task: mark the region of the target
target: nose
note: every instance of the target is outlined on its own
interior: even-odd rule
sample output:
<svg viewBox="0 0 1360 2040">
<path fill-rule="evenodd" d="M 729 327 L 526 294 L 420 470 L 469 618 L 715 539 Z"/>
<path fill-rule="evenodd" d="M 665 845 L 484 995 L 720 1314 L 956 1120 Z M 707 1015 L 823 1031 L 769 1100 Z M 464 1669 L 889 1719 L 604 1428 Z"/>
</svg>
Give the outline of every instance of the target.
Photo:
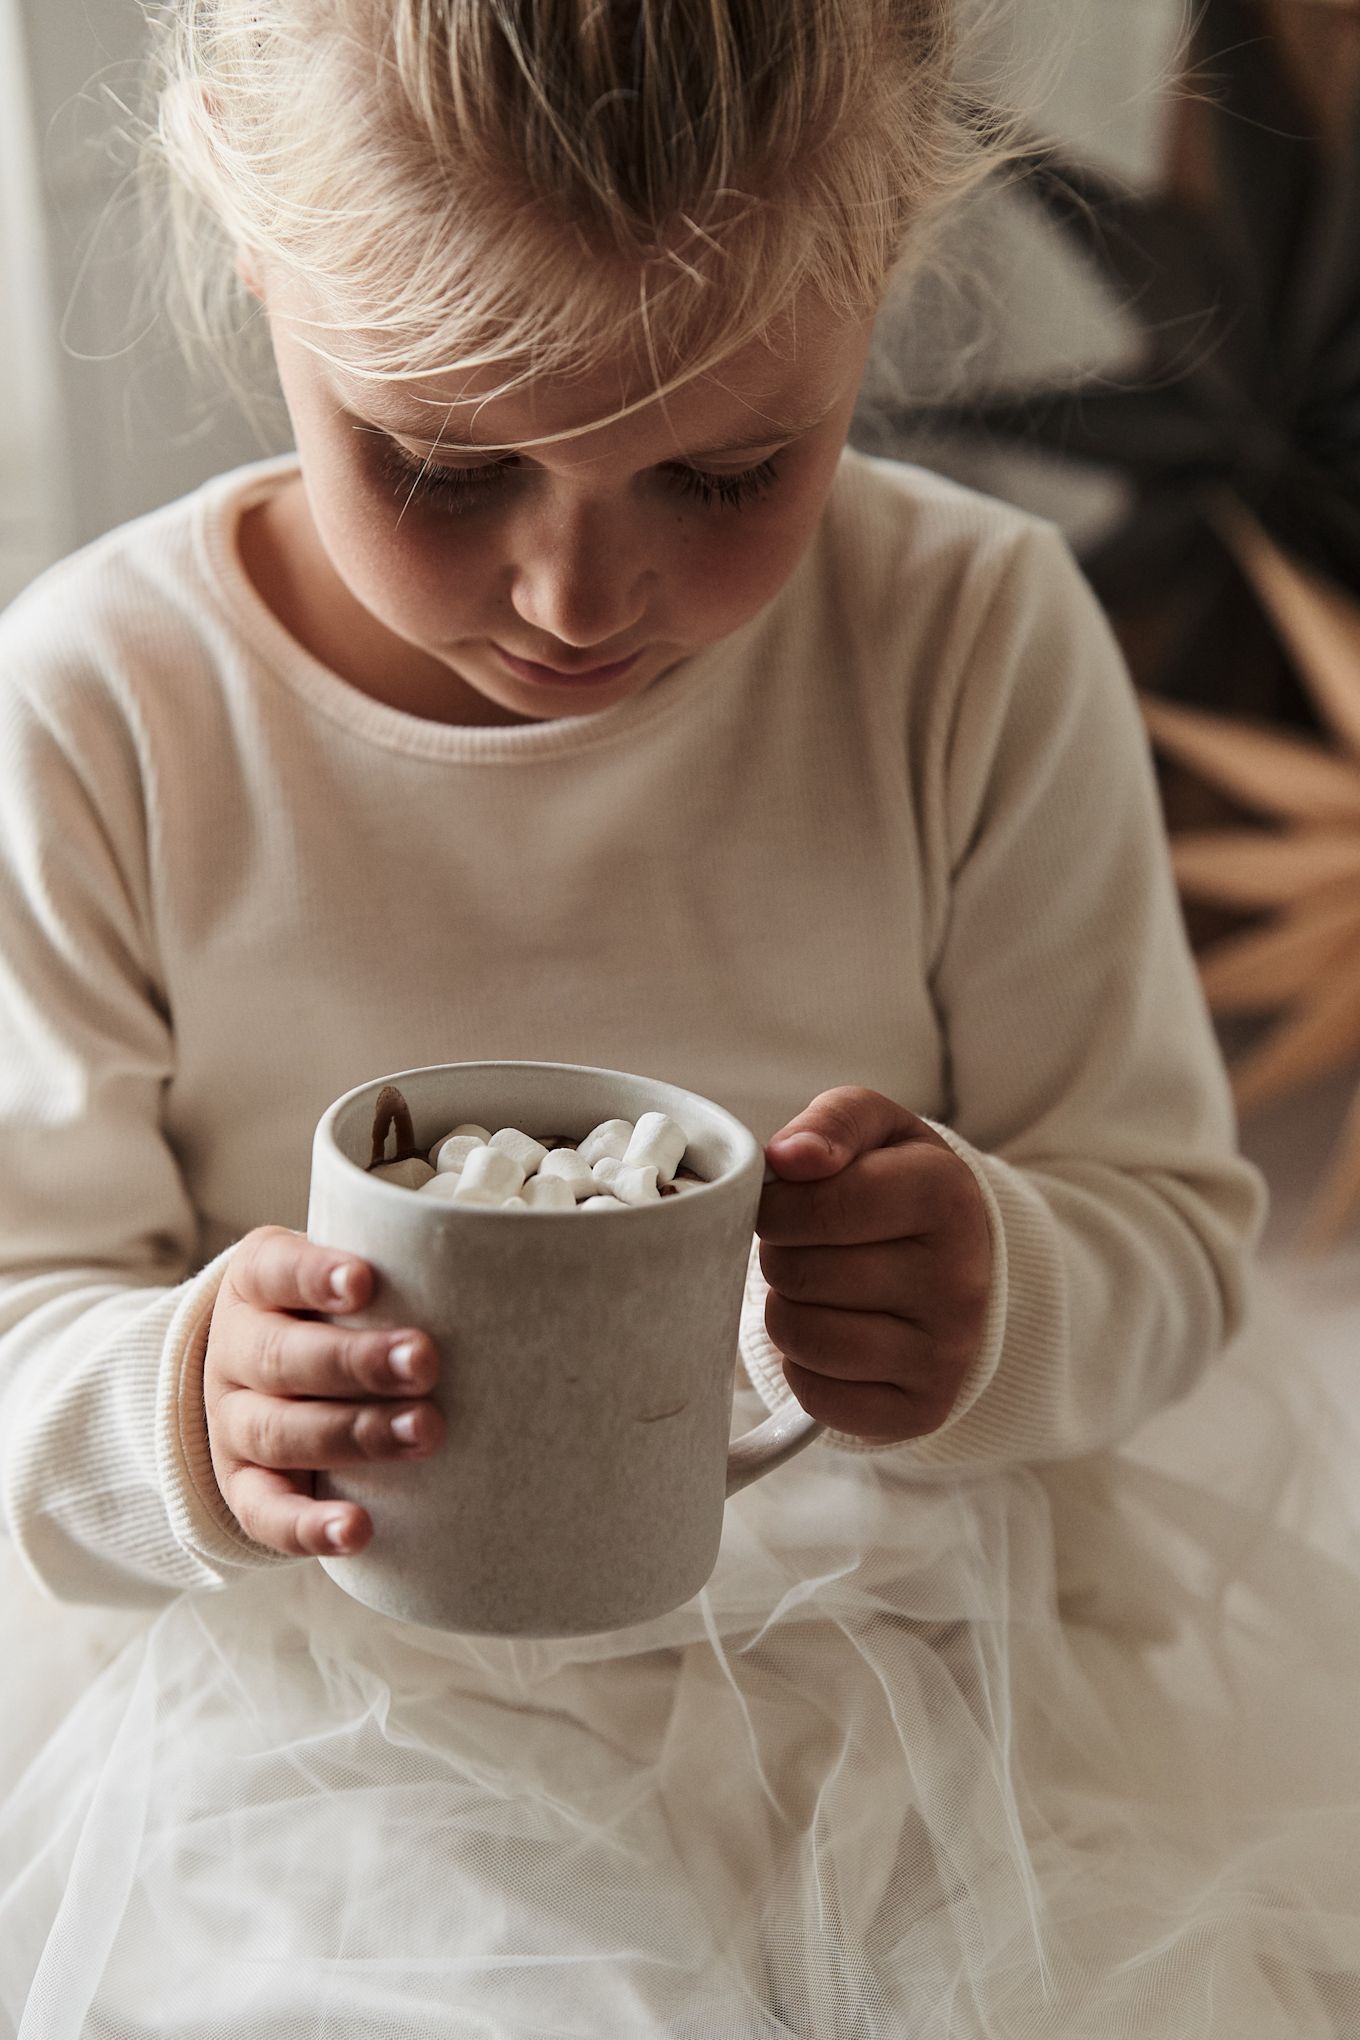
<svg viewBox="0 0 1360 2040">
<path fill-rule="evenodd" d="M 519 537 L 512 571 L 511 602 L 518 616 L 536 632 L 578 650 L 622 644 L 647 611 L 655 576 L 638 550 L 635 518 L 627 510 L 597 503 L 547 509 Z"/>
</svg>

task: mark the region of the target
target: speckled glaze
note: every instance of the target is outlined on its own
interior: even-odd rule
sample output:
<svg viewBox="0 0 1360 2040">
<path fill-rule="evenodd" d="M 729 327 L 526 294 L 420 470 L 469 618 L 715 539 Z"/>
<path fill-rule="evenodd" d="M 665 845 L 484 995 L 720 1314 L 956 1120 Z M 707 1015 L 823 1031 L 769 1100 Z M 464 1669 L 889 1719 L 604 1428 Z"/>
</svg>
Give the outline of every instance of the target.
<svg viewBox="0 0 1360 2040">
<path fill-rule="evenodd" d="M 820 1432 L 801 1410 L 773 1417 L 729 1447 L 738 1322 L 763 1173 L 763 1153 L 753 1133 L 713 1101 L 647 1077 L 574 1065 L 485 1061 L 434 1066 L 379 1077 L 343 1095 L 322 1116 L 314 1137 L 308 1236 L 367 1258 L 378 1276 L 372 1305 L 343 1324 L 426 1328 L 443 1355 L 436 1400 L 446 1420 L 446 1443 L 429 1460 L 348 1467 L 317 1476 L 317 1495 L 357 1501 L 373 1516 L 374 1536 L 363 1553 L 319 1561 L 347 1594 L 386 1614 L 441 1630 L 545 1638 L 615 1629 L 668 1612 L 701 1590 L 717 1561 L 725 1497 L 780 1464 Z M 429 1199 L 367 1174 L 375 1100 L 389 1082 L 405 1095 L 422 1148 L 462 1121 L 580 1139 L 603 1119 L 664 1111 L 687 1130 L 686 1164 L 708 1179 L 702 1188 L 640 1208 L 588 1212 L 471 1210 Z"/>
</svg>

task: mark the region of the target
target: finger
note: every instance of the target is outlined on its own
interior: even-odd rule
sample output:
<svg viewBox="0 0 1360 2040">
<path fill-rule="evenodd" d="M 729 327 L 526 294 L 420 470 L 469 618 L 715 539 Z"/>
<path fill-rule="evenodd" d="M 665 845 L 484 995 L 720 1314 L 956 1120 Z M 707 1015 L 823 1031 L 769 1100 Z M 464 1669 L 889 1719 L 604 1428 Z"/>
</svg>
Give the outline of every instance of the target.
<svg viewBox="0 0 1360 2040">
<path fill-rule="evenodd" d="M 767 1283 L 789 1302 L 820 1305 L 843 1310 L 885 1313 L 936 1332 L 953 1323 L 963 1329 L 982 1324 L 991 1287 L 990 1243 L 981 1237 L 946 1251 L 941 1241 L 903 1239 L 869 1245 L 784 1247 L 760 1242 L 759 1265 Z"/>
<path fill-rule="evenodd" d="M 765 1325 L 770 1338 L 782 1356 L 792 1358 L 813 1372 L 846 1381 L 881 1381 L 905 1388 L 929 1370 L 936 1341 L 926 1332 L 896 1316 L 789 1302 L 772 1289 L 765 1303 Z"/>
<path fill-rule="evenodd" d="M 904 1399 L 905 1420 L 915 1427 L 901 1435 L 920 1435 L 941 1425 L 953 1407 L 973 1346 L 961 1338 L 943 1341 L 890 1317 L 788 1304 L 772 1291 L 766 1303 L 766 1329 L 783 1360 L 798 1367 L 802 1375 L 823 1384 L 886 1392 L 871 1398 L 868 1407 L 890 1409 L 892 1395 Z M 836 1428 L 855 1430 L 855 1424 L 837 1424 Z"/>
<path fill-rule="evenodd" d="M 928 1406 L 918 1405 L 899 1389 L 883 1383 L 849 1384 L 829 1381 L 786 1360 L 785 1373 L 795 1397 L 808 1414 L 831 1430 L 842 1432 L 872 1444 L 902 1443 L 937 1430 L 945 1419 Z"/>
<path fill-rule="evenodd" d="M 843 1310 L 885 1313 L 910 1322 L 925 1324 L 937 1313 L 936 1290 L 937 1255 L 924 1242 L 903 1239 L 866 1245 L 786 1247 L 761 1240 L 758 1262 L 767 1284 L 789 1302 L 820 1305 Z"/>
<path fill-rule="evenodd" d="M 254 1316 L 251 1339 L 227 1357 L 235 1385 L 256 1389 L 275 1397 L 312 1397 L 349 1400 L 366 1396 L 407 1396 L 430 1392 L 439 1373 L 438 1349 L 427 1333 L 414 1328 L 357 1331 L 314 1320 L 299 1319 L 282 1312 L 264 1312 Z"/>
<path fill-rule="evenodd" d="M 912 1142 L 870 1150 L 823 1180 L 775 1181 L 762 1188 L 755 1227 L 761 1239 L 778 1246 L 852 1245 L 931 1236 L 981 1224 L 985 1236 L 985 1210 L 970 1171 L 944 1142 Z"/>
<path fill-rule="evenodd" d="M 316 1502 L 305 1477 L 291 1476 L 248 1464 L 241 1466 L 224 1481 L 223 1493 L 244 1531 L 258 1542 L 287 1555 L 314 1556 L 363 1550 L 372 1537 L 372 1520 L 358 1505 Z"/>
<path fill-rule="evenodd" d="M 306 1309 L 339 1312 L 361 1309 L 372 1299 L 373 1273 L 368 1263 L 343 1251 L 314 1245 L 305 1235 L 280 1227 L 263 1227 L 248 1235 L 230 1261 L 231 1282 L 237 1294 L 257 1309 L 287 1311 Z"/>
<path fill-rule="evenodd" d="M 837 1171 L 862 1154 L 876 1148 L 916 1139 L 945 1146 L 939 1135 L 921 1119 L 882 1094 L 860 1087 L 840 1086 L 820 1094 L 770 1139 L 765 1156 L 780 1177 L 795 1181 L 813 1180 Z"/>
<path fill-rule="evenodd" d="M 307 1472 L 369 1461 L 428 1457 L 444 1439 L 444 1423 L 439 1411 L 428 1401 L 401 1404 L 307 1401 L 261 1394 L 247 1388 L 235 1388 L 222 1397 L 215 1414 L 216 1437 L 231 1460 L 284 1471 Z"/>
</svg>

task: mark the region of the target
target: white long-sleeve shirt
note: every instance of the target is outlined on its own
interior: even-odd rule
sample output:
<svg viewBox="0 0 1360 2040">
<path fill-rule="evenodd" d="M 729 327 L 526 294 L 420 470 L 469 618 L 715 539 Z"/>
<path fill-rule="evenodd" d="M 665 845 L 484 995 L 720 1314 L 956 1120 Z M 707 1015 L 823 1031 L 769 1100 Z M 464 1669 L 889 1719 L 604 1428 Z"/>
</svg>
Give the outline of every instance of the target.
<svg viewBox="0 0 1360 2040">
<path fill-rule="evenodd" d="M 926 1472 L 1073 1456 L 1112 1444 L 1189 1387 L 1238 1323 L 1263 1189 L 1235 1148 L 1229 1095 L 1179 916 L 1145 741 L 1118 650 L 1061 536 L 1052 526 L 917 469 L 846 453 L 815 540 L 781 593 L 742 630 L 606 713 L 511 727 L 456 727 L 416 718 L 361 695 L 300 648 L 253 589 L 234 546 L 240 511 L 295 470 L 292 456 L 239 469 L 101 539 L 40 577 L 0 619 L 0 1491 L 5 1529 L 44 1589 L 69 1601 L 144 1603 L 289 1560 L 247 1539 L 216 1491 L 203 1412 L 202 1359 L 216 1286 L 235 1242 L 257 1224 L 305 1225 L 312 1131 L 328 1102 L 362 1080 L 431 1062 L 526 1057 L 646 1072 L 718 1099 L 765 1140 L 823 1089 L 851 1083 L 882 1092 L 943 1130 L 983 1187 L 995 1269 L 982 1348 L 944 1429 L 894 1450 Z M 767 1400 L 786 1394 L 774 1353 L 747 1311 L 746 1368 Z"/>
</svg>

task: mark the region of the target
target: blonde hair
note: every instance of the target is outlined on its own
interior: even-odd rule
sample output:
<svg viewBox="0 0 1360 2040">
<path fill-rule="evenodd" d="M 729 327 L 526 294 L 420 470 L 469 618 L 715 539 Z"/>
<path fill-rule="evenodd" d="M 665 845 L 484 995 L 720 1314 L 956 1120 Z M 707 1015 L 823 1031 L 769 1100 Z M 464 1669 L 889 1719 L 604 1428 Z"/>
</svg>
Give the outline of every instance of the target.
<svg viewBox="0 0 1360 2040">
<path fill-rule="evenodd" d="M 296 331 L 315 352 L 354 376 L 381 383 L 496 369 L 498 396 L 540 376 L 577 377 L 620 357 L 646 366 L 651 394 L 663 394 L 771 329 L 806 290 L 844 317 L 869 317 L 894 276 L 924 252 L 938 223 L 1006 151 L 1006 124 L 969 104 L 957 82 L 952 0 L 181 0 L 153 11 L 152 108 L 144 149 L 167 290 L 187 353 L 201 341 L 235 381 L 228 338 L 243 298 L 235 258 L 243 253 L 259 274 L 300 284 L 310 315 Z"/>
</svg>

